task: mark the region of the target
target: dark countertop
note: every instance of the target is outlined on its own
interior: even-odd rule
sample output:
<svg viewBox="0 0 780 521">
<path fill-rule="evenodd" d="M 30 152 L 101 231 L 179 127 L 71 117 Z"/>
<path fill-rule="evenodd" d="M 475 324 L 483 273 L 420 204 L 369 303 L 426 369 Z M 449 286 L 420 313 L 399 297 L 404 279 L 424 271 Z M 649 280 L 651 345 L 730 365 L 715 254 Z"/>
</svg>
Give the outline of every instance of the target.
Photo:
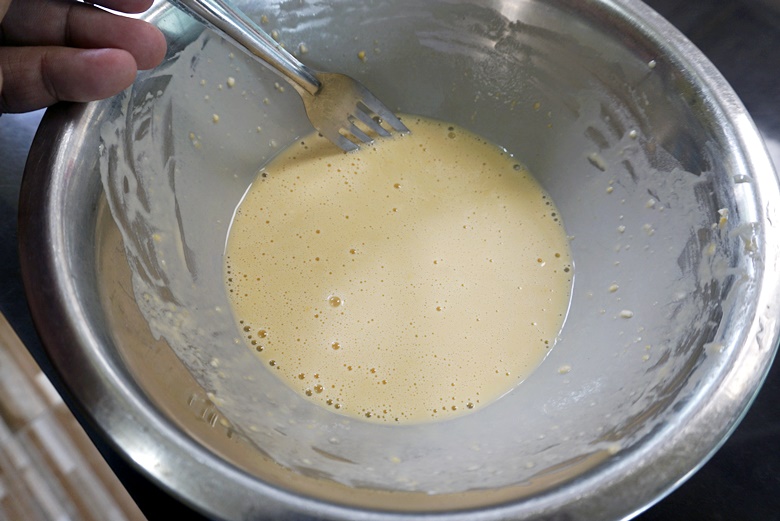
<svg viewBox="0 0 780 521">
<path fill-rule="evenodd" d="M 780 406 L 780 364 L 775 362 L 762 389 L 741 424 L 718 452 L 695 474 L 667 497 L 638 517 L 640 521 L 671 520 L 780 520 Z M 780 12 L 780 0 L 646 0 L 649 4 L 685 33 L 713 62 L 735 89 L 747 107 L 765 140 L 776 166 L 780 168 Z M 2 115 L 0 121 L 0 308 L 45 372 L 51 376 L 51 368 L 43 354 L 28 311 L 20 278 L 16 241 L 17 201 L 26 154 L 42 115 L 41 111 L 25 115 Z M 99 440 L 94 441 L 150 521 L 175 517 L 195 520 L 204 519 L 149 483 Z"/>
</svg>

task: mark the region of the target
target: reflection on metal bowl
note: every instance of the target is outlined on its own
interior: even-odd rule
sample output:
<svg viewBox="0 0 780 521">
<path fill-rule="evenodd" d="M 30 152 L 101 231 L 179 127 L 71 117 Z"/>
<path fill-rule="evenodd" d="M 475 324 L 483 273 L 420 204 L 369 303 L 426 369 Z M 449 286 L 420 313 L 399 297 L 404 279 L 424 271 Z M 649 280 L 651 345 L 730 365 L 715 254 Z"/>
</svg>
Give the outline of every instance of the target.
<svg viewBox="0 0 780 521">
<path fill-rule="evenodd" d="M 768 369 L 778 339 L 778 185 L 769 158 L 746 112 L 719 74 L 681 35 L 639 1 L 396 2 L 269 3 L 241 5 L 313 67 L 348 73 L 363 82 L 392 108 L 454 122 L 506 148 L 528 166 L 556 202 L 570 236 L 576 275 L 571 308 L 557 345 L 533 376 L 488 408 L 450 421 L 393 428 L 345 418 L 310 404 L 267 374 L 247 349 L 238 348 L 222 281 L 222 252 L 233 209 L 262 164 L 309 128 L 299 102 L 272 74 L 168 6 L 147 15 L 168 35 L 170 54 L 160 69 L 141 74 L 132 89 L 113 100 L 49 111 L 33 146 L 22 194 L 22 264 L 32 310 L 49 355 L 75 397 L 119 450 L 164 488 L 210 516 L 231 519 L 301 515 L 339 519 L 390 519 L 434 512 L 456 519 L 524 518 L 617 519 L 638 512 L 670 490 L 708 458 L 740 420 Z"/>
</svg>

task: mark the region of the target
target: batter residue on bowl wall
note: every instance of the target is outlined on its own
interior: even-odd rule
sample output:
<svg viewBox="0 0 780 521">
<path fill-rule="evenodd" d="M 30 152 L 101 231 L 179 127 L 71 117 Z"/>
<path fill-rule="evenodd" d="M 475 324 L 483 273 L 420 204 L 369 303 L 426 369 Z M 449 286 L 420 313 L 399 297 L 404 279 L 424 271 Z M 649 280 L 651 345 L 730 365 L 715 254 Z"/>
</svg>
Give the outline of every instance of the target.
<svg viewBox="0 0 780 521">
<path fill-rule="evenodd" d="M 345 154 L 316 134 L 300 140 L 271 162 L 260 174 L 237 209 L 227 243 L 225 277 L 234 310 L 247 342 L 270 369 L 299 393 L 326 406 L 352 416 L 395 423 L 445 419 L 484 406 L 512 389 L 538 366 L 554 343 L 564 320 L 571 293 L 572 271 L 567 237 L 552 201 L 524 167 L 496 146 L 460 128 L 441 122 L 406 116 L 411 135 L 378 141 L 356 153 Z"/>
</svg>

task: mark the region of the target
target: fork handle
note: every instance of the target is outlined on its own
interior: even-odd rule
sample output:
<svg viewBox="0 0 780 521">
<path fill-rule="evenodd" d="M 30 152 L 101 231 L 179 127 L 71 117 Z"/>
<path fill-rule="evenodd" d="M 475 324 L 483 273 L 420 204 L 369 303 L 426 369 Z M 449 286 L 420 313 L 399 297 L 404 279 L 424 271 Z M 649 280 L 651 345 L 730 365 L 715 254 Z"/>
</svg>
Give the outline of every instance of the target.
<svg viewBox="0 0 780 521">
<path fill-rule="evenodd" d="M 169 1 L 256 58 L 268 65 L 292 84 L 301 88 L 313 95 L 317 93 L 321 85 L 313 70 L 301 63 L 265 32 L 245 14 L 228 0 L 171 0 Z"/>
</svg>

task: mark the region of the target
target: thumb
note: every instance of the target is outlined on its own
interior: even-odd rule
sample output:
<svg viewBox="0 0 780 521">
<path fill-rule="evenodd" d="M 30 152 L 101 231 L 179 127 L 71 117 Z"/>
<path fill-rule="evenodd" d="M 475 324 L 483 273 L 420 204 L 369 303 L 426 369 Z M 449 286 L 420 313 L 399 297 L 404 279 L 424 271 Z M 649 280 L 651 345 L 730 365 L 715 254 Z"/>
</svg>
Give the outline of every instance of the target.
<svg viewBox="0 0 780 521">
<path fill-rule="evenodd" d="M 115 49 L 77 49 L 61 47 L 0 47 L 0 70 L 5 70 L 7 81 L 0 88 L 0 112 L 26 112 L 47 106 L 59 101 L 70 101 L 83 102 L 110 97 L 124 90 L 134 81 L 137 68 L 134 58 L 126 51 Z"/>
</svg>

